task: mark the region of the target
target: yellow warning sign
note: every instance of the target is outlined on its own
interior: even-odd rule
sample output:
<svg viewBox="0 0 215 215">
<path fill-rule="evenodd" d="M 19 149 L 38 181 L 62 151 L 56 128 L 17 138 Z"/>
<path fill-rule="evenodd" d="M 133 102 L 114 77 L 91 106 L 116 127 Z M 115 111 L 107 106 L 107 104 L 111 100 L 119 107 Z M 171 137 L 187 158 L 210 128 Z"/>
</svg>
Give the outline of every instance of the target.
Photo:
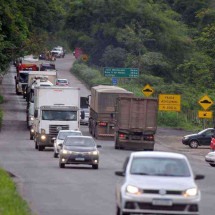
<svg viewBox="0 0 215 215">
<path fill-rule="evenodd" d="M 154 93 L 154 89 L 148 84 L 142 89 L 142 92 L 144 95 L 148 97 Z"/>
<path fill-rule="evenodd" d="M 204 118 L 211 119 L 213 116 L 213 112 L 211 111 L 198 111 L 198 117 L 200 118 Z"/>
<path fill-rule="evenodd" d="M 174 111 L 179 112 L 181 109 L 181 95 L 169 94 L 159 94 L 159 110 L 164 111 Z"/>
<path fill-rule="evenodd" d="M 209 96 L 206 95 L 202 97 L 198 102 L 202 107 L 205 111 L 206 110 L 212 105 L 213 105 L 213 101 L 211 100 Z"/>
</svg>

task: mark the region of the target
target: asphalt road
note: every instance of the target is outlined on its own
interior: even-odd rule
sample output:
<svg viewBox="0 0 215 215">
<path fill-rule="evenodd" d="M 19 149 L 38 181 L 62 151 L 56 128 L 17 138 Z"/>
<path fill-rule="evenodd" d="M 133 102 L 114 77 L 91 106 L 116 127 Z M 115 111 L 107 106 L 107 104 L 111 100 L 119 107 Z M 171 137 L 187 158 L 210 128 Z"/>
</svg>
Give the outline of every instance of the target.
<svg viewBox="0 0 215 215">
<path fill-rule="evenodd" d="M 6 102 L 1 106 L 4 110 L 4 119 L 2 129 L 0 133 L 0 166 L 15 175 L 14 179 L 18 185 L 19 193 L 26 199 L 35 215 L 115 215 L 115 197 L 114 190 L 118 178 L 114 175 L 114 171 L 121 169 L 124 159 L 132 151 L 115 150 L 113 141 L 96 141 L 103 146 L 100 150 L 100 165 L 99 170 L 93 170 L 90 166 L 84 167 L 78 166 L 61 169 L 58 166 L 58 159 L 53 158 L 53 150 L 50 148 L 40 152 L 34 149 L 34 143 L 29 137 L 29 132 L 26 127 L 25 118 L 26 103 L 22 96 L 15 95 L 15 87 L 14 82 L 15 70 L 12 66 L 10 72 L 4 78 L 1 87 L 1 92 L 4 96 Z M 159 128 L 156 137 L 156 145 L 155 150 L 180 152 L 187 155 L 195 173 L 201 174 L 205 174 L 205 179 L 197 182 L 202 192 L 202 199 L 200 209 L 202 215 L 210 215 L 214 214 L 213 209 L 215 190 L 214 186 L 215 174 L 215 168 L 210 167 L 204 160 L 204 156 L 209 152 L 209 147 L 203 148 L 191 149 L 181 144 L 181 138 L 185 133 L 190 133 L 179 130 Z M 90 92 L 78 79 L 71 75 L 69 71 L 75 58 L 71 55 L 66 55 L 64 59 L 57 59 L 56 66 L 58 70 L 59 77 L 69 79 L 71 86 L 80 87 L 81 91 L 81 96 L 88 96 Z M 89 135 L 87 126 L 80 126 L 84 135 Z"/>
</svg>

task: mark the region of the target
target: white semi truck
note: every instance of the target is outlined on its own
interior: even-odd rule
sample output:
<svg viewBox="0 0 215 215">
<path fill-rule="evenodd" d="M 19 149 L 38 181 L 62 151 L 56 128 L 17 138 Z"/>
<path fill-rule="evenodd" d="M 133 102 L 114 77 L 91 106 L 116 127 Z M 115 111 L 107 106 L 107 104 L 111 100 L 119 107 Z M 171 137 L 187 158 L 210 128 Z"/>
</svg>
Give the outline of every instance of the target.
<svg viewBox="0 0 215 215">
<path fill-rule="evenodd" d="M 35 149 L 42 151 L 46 147 L 52 147 L 54 138 L 55 138 L 60 130 L 80 130 L 80 88 L 70 87 L 60 87 L 56 86 L 48 87 L 43 87 L 35 87 L 34 92 L 34 122 L 32 128 L 34 131 L 34 135 Z"/>
</svg>

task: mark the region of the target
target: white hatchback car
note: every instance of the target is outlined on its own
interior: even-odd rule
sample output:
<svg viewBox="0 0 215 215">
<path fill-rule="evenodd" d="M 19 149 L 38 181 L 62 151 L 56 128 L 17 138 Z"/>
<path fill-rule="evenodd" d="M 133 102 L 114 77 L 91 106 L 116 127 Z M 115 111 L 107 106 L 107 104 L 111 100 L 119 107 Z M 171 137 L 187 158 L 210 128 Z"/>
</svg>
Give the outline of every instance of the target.
<svg viewBox="0 0 215 215">
<path fill-rule="evenodd" d="M 145 214 L 181 214 L 179 215 L 188 214 L 199 215 L 199 202 L 201 197 L 200 192 L 195 182 L 196 179 L 203 179 L 204 175 L 194 175 L 188 160 L 184 155 L 176 153 L 164 152 L 133 152 L 124 164 L 123 171 L 119 171 L 115 172 L 116 175 L 125 177 L 123 182 L 117 185 L 116 190 L 116 215 Z"/>
<path fill-rule="evenodd" d="M 67 136 L 82 136 L 82 132 L 81 131 L 73 130 L 60 130 L 57 136 L 54 140 L 54 157 L 57 158 L 59 154 L 59 152 L 61 148 L 59 145 L 60 144 L 62 144 L 64 140 Z"/>
</svg>

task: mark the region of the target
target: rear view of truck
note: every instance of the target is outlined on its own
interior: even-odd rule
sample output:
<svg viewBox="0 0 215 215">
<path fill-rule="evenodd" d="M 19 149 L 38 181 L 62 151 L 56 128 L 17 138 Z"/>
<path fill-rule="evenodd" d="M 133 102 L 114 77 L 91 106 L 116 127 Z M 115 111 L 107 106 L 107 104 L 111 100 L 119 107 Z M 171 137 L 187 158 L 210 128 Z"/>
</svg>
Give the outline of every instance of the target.
<svg viewBox="0 0 215 215">
<path fill-rule="evenodd" d="M 115 149 L 119 149 L 126 148 L 140 150 L 154 150 L 154 142 L 155 144 L 154 136 L 156 132 L 157 126 L 158 101 L 158 100 L 154 98 L 125 97 L 121 97 L 117 99 L 116 105 L 115 126 Z"/>
<path fill-rule="evenodd" d="M 126 90 L 122 88 L 115 86 L 100 85 L 91 88 L 90 110 L 89 125 L 89 132 L 97 139 L 113 139 L 114 137 L 114 121 L 115 109 L 116 99 L 120 96 L 133 96 L 133 93 Z"/>
</svg>

